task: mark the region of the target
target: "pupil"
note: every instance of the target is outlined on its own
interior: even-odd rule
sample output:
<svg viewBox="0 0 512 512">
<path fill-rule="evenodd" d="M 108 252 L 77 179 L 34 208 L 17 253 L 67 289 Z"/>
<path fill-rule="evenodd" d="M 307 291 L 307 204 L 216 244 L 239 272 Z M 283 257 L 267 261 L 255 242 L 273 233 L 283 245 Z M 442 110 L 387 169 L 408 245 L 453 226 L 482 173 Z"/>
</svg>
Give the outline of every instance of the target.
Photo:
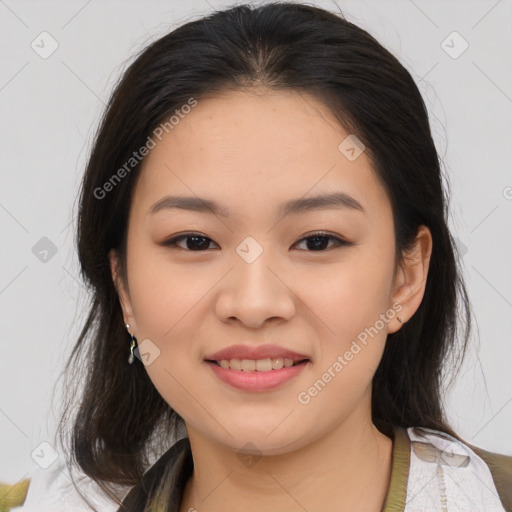
<svg viewBox="0 0 512 512">
<path fill-rule="evenodd" d="M 325 249 L 327 245 L 328 241 L 328 238 L 324 236 L 313 236 L 308 239 L 308 249 L 314 248 L 315 249 Z M 316 243 L 310 244 L 311 240 L 312 242 L 313 240 L 317 242 Z M 321 242 L 318 244 L 319 239 Z"/>
<path fill-rule="evenodd" d="M 188 239 L 187 244 L 187 248 L 193 250 L 198 249 L 198 245 L 200 246 L 199 249 L 204 248 L 208 248 L 208 242 L 206 237 L 196 236 L 189 236 Z M 207 243 L 204 244 L 200 244 L 196 245 L 195 244 L 197 240 L 202 240 Z M 192 239 L 193 241 L 194 242 L 190 243 L 189 243 Z"/>
</svg>

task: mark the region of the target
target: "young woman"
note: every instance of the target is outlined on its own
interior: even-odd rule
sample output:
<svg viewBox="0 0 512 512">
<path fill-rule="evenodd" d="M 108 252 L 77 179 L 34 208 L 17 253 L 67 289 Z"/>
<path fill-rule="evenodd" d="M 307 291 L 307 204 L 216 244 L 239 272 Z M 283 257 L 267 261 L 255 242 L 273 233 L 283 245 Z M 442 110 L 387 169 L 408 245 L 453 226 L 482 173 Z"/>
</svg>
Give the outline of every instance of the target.
<svg viewBox="0 0 512 512">
<path fill-rule="evenodd" d="M 70 410 L 75 394 L 80 397 L 71 432 L 69 467 L 75 465 L 112 500 L 94 501 L 92 493 L 81 491 L 92 509 L 119 511 L 328 511 L 355 510 L 359 512 L 512 510 L 512 457 L 486 452 L 461 440 L 446 421 L 441 396 L 446 363 L 461 357 L 470 333 L 470 307 L 446 221 L 447 199 L 425 105 L 414 81 L 402 65 L 368 33 L 334 13 L 299 3 L 275 3 L 257 7 L 240 5 L 184 25 L 151 44 L 127 70 L 109 102 L 88 163 L 81 192 L 78 226 L 78 249 L 83 275 L 93 293 L 89 316 L 69 362 L 70 377 L 85 384 L 78 391 L 70 386 Z M 25 510 L 39 510 L 29 488 Z M 66 494 L 55 484 L 53 496 Z"/>
</svg>

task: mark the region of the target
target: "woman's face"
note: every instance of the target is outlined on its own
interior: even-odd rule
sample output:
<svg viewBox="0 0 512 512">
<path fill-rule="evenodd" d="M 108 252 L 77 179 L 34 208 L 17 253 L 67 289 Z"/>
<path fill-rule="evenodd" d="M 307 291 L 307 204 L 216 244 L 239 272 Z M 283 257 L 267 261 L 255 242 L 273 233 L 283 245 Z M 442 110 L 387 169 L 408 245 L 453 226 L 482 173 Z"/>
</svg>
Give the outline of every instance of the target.
<svg viewBox="0 0 512 512">
<path fill-rule="evenodd" d="M 304 446 L 343 425 L 355 429 L 364 422 L 370 422 L 371 382 L 380 360 L 388 334 L 400 328 L 396 315 L 407 321 L 422 300 L 422 275 L 409 281 L 399 268 L 394 280 L 395 260 L 394 232 L 391 205 L 368 160 L 323 105 L 310 96 L 266 90 L 264 94 L 233 92 L 202 100 L 167 131 L 147 155 L 135 189 L 130 212 L 127 243 L 127 283 L 120 291 L 125 318 L 138 340 L 149 376 L 162 397 L 196 432 L 236 450 L 251 442 L 261 453 L 276 454 Z M 272 344 L 309 359 L 295 368 L 265 372 L 226 369 L 206 361 L 213 353 L 238 344 L 250 349 Z M 221 211 L 173 207 L 169 196 L 208 200 L 217 203 Z M 313 198 L 338 193 L 340 200 L 322 204 Z M 269 359 L 277 368 L 286 362 L 277 356 Z M 328 234 L 309 239 L 317 230 Z M 278 384 L 276 374 L 289 377 Z M 223 379 L 234 374 L 234 385 Z M 259 369 L 268 368 L 265 361 L 257 363 Z M 181 236 L 172 246 L 165 241 Z"/>
</svg>

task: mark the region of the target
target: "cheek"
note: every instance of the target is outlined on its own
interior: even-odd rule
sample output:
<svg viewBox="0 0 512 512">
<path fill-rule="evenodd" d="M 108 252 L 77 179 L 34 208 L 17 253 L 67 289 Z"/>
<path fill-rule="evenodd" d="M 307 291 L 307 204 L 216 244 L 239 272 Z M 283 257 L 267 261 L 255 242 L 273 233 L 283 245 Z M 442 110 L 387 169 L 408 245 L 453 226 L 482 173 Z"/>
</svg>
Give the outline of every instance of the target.
<svg viewBox="0 0 512 512">
<path fill-rule="evenodd" d="M 315 290 L 304 287 L 302 297 L 307 305 L 315 305 L 314 313 L 308 323 L 315 322 L 318 339 L 316 344 L 317 358 L 307 383 L 298 391 L 296 401 L 300 403 L 299 410 L 311 417 L 323 416 L 326 422 L 337 422 L 342 417 L 346 417 L 360 405 L 363 398 L 369 391 L 374 374 L 380 362 L 387 338 L 387 323 L 381 319 L 389 309 L 387 304 L 388 290 L 386 278 L 379 277 L 378 269 L 374 267 L 372 272 L 348 271 L 339 273 Z M 390 321 L 394 317 L 388 313 L 387 317 Z"/>
<path fill-rule="evenodd" d="M 138 247 L 134 247 L 128 263 L 128 267 L 131 296 L 133 309 L 140 334 L 146 337 L 162 340 L 174 330 L 174 326 L 181 318 L 185 318 L 198 304 L 210 285 L 207 283 L 214 280 L 212 275 L 206 279 L 198 275 L 197 267 L 193 265 L 175 265 L 163 251 L 149 247 L 144 248 L 142 244 Z"/>
<path fill-rule="evenodd" d="M 317 270 L 305 271 L 293 286 L 294 291 L 307 307 L 305 311 L 311 314 L 311 321 L 322 328 L 325 340 L 339 344 L 340 348 L 364 329 L 370 327 L 379 319 L 379 315 L 387 310 L 391 283 L 392 265 L 383 254 L 381 259 L 372 258 L 366 251 L 358 251 L 344 261 L 327 269 L 322 273 Z"/>
<path fill-rule="evenodd" d="M 389 310 L 389 297 L 392 267 L 392 249 L 378 251 L 370 251 L 366 248 L 338 266 L 337 270 L 316 280 L 317 287 L 303 285 L 299 292 L 306 305 L 315 313 L 310 319 L 317 327 L 319 336 L 317 346 L 318 360 L 311 383 L 311 394 L 305 389 L 305 400 L 311 399 L 320 410 L 330 403 L 337 402 L 341 408 L 347 407 L 347 411 L 354 408 L 369 385 L 378 366 L 386 343 L 388 323 L 394 318 L 394 312 Z M 320 381 L 315 385 L 315 378 Z M 306 307 L 305 311 L 310 314 Z"/>
<path fill-rule="evenodd" d="M 182 389 L 175 382 L 189 382 L 196 379 L 192 372 L 197 372 L 197 366 L 201 361 L 201 350 L 205 349 L 196 341 L 208 339 L 209 332 L 204 327 L 205 319 L 211 317 L 211 304 L 208 300 L 208 293 L 225 272 L 221 269 L 197 270 L 201 267 L 191 264 L 186 265 L 173 263 L 162 251 L 134 243 L 128 264 L 128 270 L 132 307 L 136 320 L 138 340 L 148 339 L 158 347 L 159 357 L 150 365 L 146 366 L 149 376 L 159 391 L 167 400 L 171 402 L 170 392 L 176 396 L 175 390 Z"/>
<path fill-rule="evenodd" d="M 200 316 L 207 313 L 203 310 L 205 303 L 201 299 L 214 282 L 214 275 L 206 280 L 199 279 L 196 273 L 178 267 L 150 250 L 145 251 L 139 248 L 132 251 L 128 267 L 131 297 L 133 310 L 136 320 L 139 342 L 148 339 L 154 344 L 157 355 L 145 369 L 154 386 L 167 403 L 180 415 L 189 416 L 192 406 L 189 392 L 194 396 L 199 394 L 196 388 L 199 384 L 196 377 L 201 348 L 194 341 L 194 337 L 199 335 Z"/>
</svg>

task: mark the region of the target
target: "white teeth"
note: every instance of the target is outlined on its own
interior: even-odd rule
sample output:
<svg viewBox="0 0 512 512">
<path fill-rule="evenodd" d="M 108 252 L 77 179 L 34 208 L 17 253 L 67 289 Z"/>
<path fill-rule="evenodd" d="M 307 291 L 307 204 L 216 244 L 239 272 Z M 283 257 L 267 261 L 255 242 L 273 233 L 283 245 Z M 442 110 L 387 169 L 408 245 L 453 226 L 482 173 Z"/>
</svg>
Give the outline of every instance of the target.
<svg viewBox="0 0 512 512">
<path fill-rule="evenodd" d="M 257 360 L 245 359 L 233 359 L 227 360 L 225 359 L 218 361 L 221 367 L 227 369 L 249 371 L 257 371 L 264 372 L 274 370 L 279 370 L 285 367 L 289 367 L 294 365 L 294 360 L 287 358 L 268 358 L 266 359 Z"/>
</svg>

